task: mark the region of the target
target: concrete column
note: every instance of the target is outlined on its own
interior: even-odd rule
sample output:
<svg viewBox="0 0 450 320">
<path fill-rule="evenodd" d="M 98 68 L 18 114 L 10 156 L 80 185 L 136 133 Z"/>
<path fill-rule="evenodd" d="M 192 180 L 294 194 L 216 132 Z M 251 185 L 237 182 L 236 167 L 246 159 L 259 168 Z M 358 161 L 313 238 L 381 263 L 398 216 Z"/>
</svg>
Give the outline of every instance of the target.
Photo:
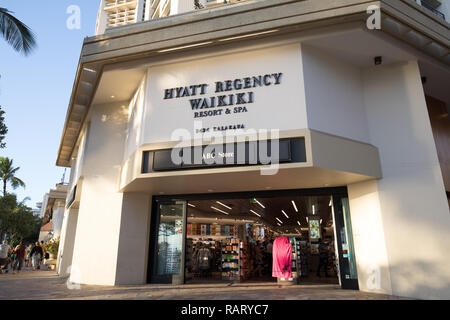
<svg viewBox="0 0 450 320">
<path fill-rule="evenodd" d="M 116 104 L 93 105 L 89 127 L 90 133 L 86 143 L 84 155 L 84 163 L 81 174 L 83 181 L 81 193 L 72 267 L 77 270 L 75 279 L 71 274 L 71 281 L 85 284 L 108 285 L 115 285 L 116 271 L 123 200 L 123 194 L 119 192 L 118 186 L 120 174 L 120 167 L 122 163 L 126 133 L 128 114 L 128 103 L 114 103 Z"/>
<path fill-rule="evenodd" d="M 383 228 L 382 217 L 379 200 L 377 184 L 376 180 L 348 185 L 348 192 L 352 225 L 353 236 L 357 266 L 359 287 L 361 291 L 382 293 L 385 294 L 392 294 L 389 265 L 386 248 Z"/>
<path fill-rule="evenodd" d="M 385 244 L 383 244 L 381 235 L 373 241 L 380 241 L 379 246 L 386 247 L 392 291 L 394 295 L 418 298 L 431 298 L 450 299 L 450 215 L 441 172 L 428 114 L 417 61 L 401 63 L 370 68 L 363 71 L 364 99 L 369 129 L 370 143 L 379 148 L 383 177 L 374 185 L 358 185 L 350 187 L 352 220 L 357 221 L 359 215 L 367 214 L 376 219 L 376 223 L 382 223 L 384 232 Z M 366 199 L 371 204 L 365 209 L 359 206 L 358 199 Z M 355 245 L 362 247 L 361 243 Z"/>
<path fill-rule="evenodd" d="M 125 193 L 122 205 L 122 213 L 120 227 L 119 245 L 117 261 L 116 281 L 115 285 L 130 284 L 145 284 L 147 279 L 147 268 L 151 204 L 151 196 L 147 194 Z"/>
<path fill-rule="evenodd" d="M 69 268 L 72 264 L 73 252 L 77 226 L 78 214 L 78 209 L 70 209 L 65 211 L 62 229 L 58 254 L 57 261 L 57 273 L 61 276 L 68 276 L 70 272 Z"/>
</svg>

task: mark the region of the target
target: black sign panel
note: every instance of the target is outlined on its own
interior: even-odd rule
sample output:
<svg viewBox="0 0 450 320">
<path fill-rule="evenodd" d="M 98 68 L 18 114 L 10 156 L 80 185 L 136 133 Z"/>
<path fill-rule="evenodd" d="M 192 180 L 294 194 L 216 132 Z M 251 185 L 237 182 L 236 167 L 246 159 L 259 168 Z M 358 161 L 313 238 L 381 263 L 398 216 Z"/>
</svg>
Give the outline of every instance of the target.
<svg viewBox="0 0 450 320">
<path fill-rule="evenodd" d="M 189 147 L 152 151 L 145 151 L 143 155 L 143 162 L 142 173 L 165 171 L 195 169 L 236 166 L 265 165 L 275 163 L 306 162 L 306 151 L 304 138 L 297 138 L 295 139 L 286 139 L 278 140 L 278 152 L 274 141 L 261 141 L 226 144 Z"/>
</svg>

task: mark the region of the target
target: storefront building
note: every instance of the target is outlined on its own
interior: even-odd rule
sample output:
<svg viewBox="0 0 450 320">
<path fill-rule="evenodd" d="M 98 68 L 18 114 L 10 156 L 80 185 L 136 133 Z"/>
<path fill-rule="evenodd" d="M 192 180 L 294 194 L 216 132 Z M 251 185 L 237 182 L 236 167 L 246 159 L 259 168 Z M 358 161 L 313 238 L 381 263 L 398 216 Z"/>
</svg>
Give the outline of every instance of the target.
<svg viewBox="0 0 450 320">
<path fill-rule="evenodd" d="M 448 197 L 450 190 L 449 121 L 450 40 L 449 23 L 421 7 L 414 1 L 314 0 L 278 1 L 249 1 L 200 10 L 116 28 L 84 41 L 56 164 L 72 168 L 58 259 L 59 274 L 71 273 L 72 282 L 106 285 L 161 283 L 181 284 L 199 281 L 272 281 L 266 246 L 268 239 L 288 235 L 292 245 L 292 276 L 296 283 L 328 281 L 314 276 L 319 265 L 319 237 L 328 244 L 330 280 L 346 288 L 418 298 L 450 298 L 450 221 Z M 207 257 L 207 267 L 202 266 L 197 257 Z M 381 29 L 373 28 L 380 17 Z"/>
</svg>

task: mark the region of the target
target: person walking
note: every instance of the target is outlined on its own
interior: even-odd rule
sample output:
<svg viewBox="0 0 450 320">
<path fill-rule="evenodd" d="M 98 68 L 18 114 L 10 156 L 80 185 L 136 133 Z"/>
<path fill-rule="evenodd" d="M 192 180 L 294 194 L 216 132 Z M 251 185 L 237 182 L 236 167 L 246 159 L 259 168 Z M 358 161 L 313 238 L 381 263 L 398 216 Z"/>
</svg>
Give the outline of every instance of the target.
<svg viewBox="0 0 450 320">
<path fill-rule="evenodd" d="M 317 269 L 317 276 L 320 277 L 320 271 L 322 267 L 324 268 L 326 277 L 329 277 L 328 270 L 328 260 L 329 252 L 328 243 L 322 241 L 322 239 L 319 239 L 319 259 L 320 257 L 319 265 Z"/>
<path fill-rule="evenodd" d="M 32 243 L 27 246 L 27 251 L 25 263 L 25 265 L 28 269 L 30 267 L 32 263 L 31 252 L 34 246 L 34 243 Z"/>
<path fill-rule="evenodd" d="M 22 241 L 20 242 L 18 246 L 14 249 L 15 258 L 13 266 L 13 274 L 16 274 L 16 271 L 20 271 L 23 268 L 26 255 L 26 248 Z"/>
<path fill-rule="evenodd" d="M 41 260 L 43 256 L 43 249 L 40 245 L 39 242 L 36 242 L 31 252 L 32 264 L 33 271 L 37 270 L 35 269 L 40 269 Z"/>
<path fill-rule="evenodd" d="M 3 271 L 8 272 L 9 262 L 10 264 L 9 255 L 11 249 L 6 240 L 0 245 L 0 273 L 3 273 Z"/>
</svg>

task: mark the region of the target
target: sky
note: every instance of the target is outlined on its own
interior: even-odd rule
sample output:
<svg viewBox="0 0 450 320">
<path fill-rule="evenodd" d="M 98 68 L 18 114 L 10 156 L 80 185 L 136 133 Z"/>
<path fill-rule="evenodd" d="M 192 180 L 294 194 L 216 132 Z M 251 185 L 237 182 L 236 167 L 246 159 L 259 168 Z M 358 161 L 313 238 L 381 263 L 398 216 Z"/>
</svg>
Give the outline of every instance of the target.
<svg viewBox="0 0 450 320">
<path fill-rule="evenodd" d="M 45 193 L 61 181 L 65 169 L 56 166 L 57 153 L 83 41 L 84 37 L 94 35 L 98 8 L 101 0 L 48 0 L 42 1 L 20 0 L 0 0 L 0 6 L 14 12 L 14 16 L 29 26 L 36 35 L 38 47 L 32 54 L 26 57 L 12 49 L 3 38 L 0 38 L 0 104 L 5 112 L 6 124 L 9 130 L 6 136 L 6 148 L 0 150 L 0 156 L 12 158 L 14 167 L 20 167 L 16 175 L 26 183 L 26 189 L 20 188 L 13 191 L 9 186 L 9 191 L 16 193 L 20 201 L 27 197 L 32 198 L 25 203 L 32 208 L 36 208 L 36 202 L 41 202 Z M 71 14 L 66 12 L 73 4 L 80 8 L 81 20 L 80 29 L 68 29 L 67 20 L 71 21 Z M 70 169 L 67 169 L 65 182 L 69 181 Z"/>
</svg>

